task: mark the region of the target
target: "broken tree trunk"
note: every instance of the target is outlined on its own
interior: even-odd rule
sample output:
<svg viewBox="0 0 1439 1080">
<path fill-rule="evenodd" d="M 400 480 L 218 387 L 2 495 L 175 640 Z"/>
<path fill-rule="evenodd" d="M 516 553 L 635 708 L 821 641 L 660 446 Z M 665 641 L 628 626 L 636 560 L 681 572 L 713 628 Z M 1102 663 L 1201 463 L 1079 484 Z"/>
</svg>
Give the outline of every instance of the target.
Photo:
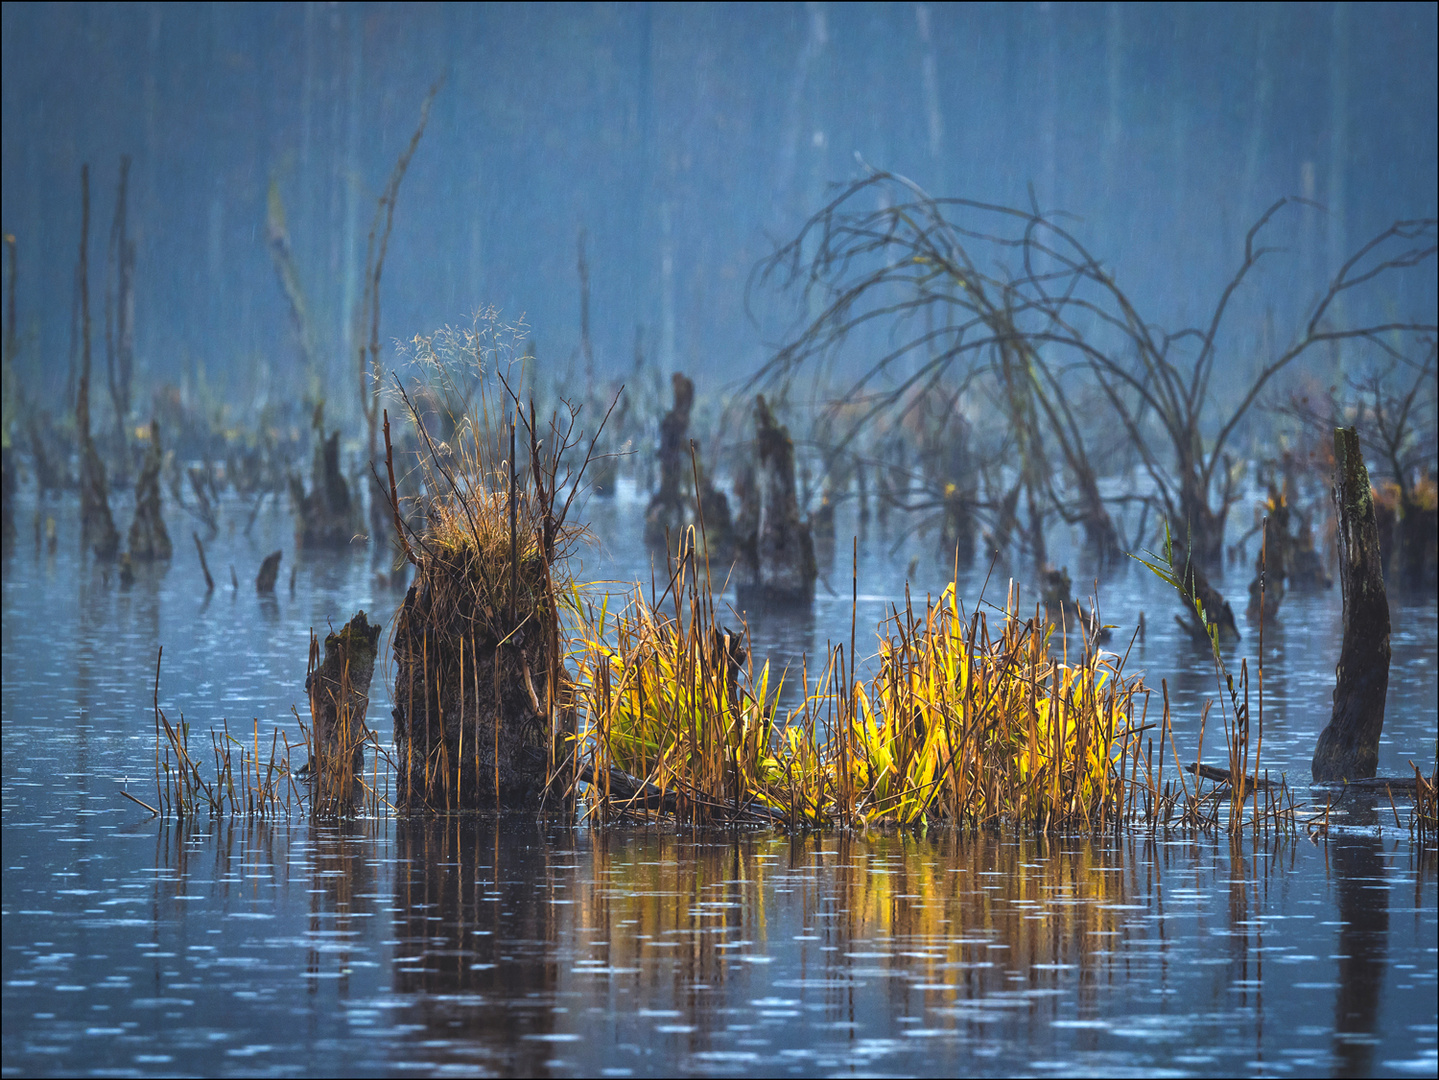
<svg viewBox="0 0 1439 1080">
<path fill-rule="evenodd" d="M 328 633 L 324 643 L 324 660 L 320 663 L 318 642 L 312 635 L 310 660 L 305 685 L 310 705 L 312 728 L 311 755 L 307 770 L 319 785 L 314 802 L 315 808 L 350 805 L 354 791 L 354 775 L 364 768 L 364 743 L 370 735 L 365 723 L 370 689 L 377 654 L 380 625 L 370 623 L 362 609 L 337 633 Z"/>
<path fill-rule="evenodd" d="M 129 532 L 128 544 L 130 558 L 134 560 L 169 560 L 172 555 L 172 545 L 161 512 L 160 474 L 163 456 L 160 449 L 158 423 L 152 420 L 149 444 L 135 488 L 136 503 L 135 516 Z"/>
<path fill-rule="evenodd" d="M 1390 661 L 1390 622 L 1370 479 L 1362 458 L 1356 427 L 1335 429 L 1335 472 L 1333 490 L 1338 521 L 1340 576 L 1343 599 L 1343 641 L 1337 669 L 1331 720 L 1319 736 L 1312 762 L 1313 780 L 1322 781 L 1373 777 L 1377 770 L 1377 749 L 1383 722 Z"/>
<path fill-rule="evenodd" d="M 1198 563 L 1191 559 L 1188 549 L 1175 544 L 1175 565 L 1183 568 L 1178 580 L 1181 584 L 1180 593 L 1185 605 L 1185 617 L 1175 616 L 1176 623 L 1195 641 L 1206 644 L 1210 641 L 1208 626 L 1214 627 L 1220 640 L 1237 641 L 1241 638 L 1231 606 L 1210 582 Z M 1199 619 L 1193 609 L 1192 600 L 1197 600 L 1204 613 L 1204 621 Z"/>
</svg>

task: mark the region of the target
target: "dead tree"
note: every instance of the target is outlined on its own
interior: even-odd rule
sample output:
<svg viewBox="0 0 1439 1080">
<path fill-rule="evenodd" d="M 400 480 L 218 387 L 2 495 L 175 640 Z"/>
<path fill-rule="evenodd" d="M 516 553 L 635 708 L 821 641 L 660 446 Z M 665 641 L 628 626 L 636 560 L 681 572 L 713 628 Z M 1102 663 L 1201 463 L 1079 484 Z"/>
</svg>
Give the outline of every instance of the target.
<svg viewBox="0 0 1439 1080">
<path fill-rule="evenodd" d="M 1096 487 L 1080 427 L 1069 412 L 1051 365 L 1067 358 L 1087 371 L 1153 483 L 1173 531 L 1189 535 L 1192 557 L 1208 566 L 1219 562 L 1228 511 L 1238 497 L 1237 471 L 1229 446 L 1237 427 L 1273 377 L 1318 344 L 1352 341 L 1391 351 L 1393 337 L 1437 332 L 1433 314 L 1353 325 L 1333 324 L 1340 306 L 1358 307 L 1356 289 L 1386 287 L 1396 275 L 1433 264 L 1439 219 L 1398 220 L 1359 248 L 1341 268 L 1290 344 L 1266 359 L 1223 416 L 1211 388 L 1230 300 L 1274 248 L 1258 246 L 1259 235 L 1292 199 L 1280 200 L 1249 230 L 1241 263 L 1203 326 L 1165 333 L 1143 317 L 1101 262 L 1051 215 L 968 200 L 934 198 L 900 176 L 877 172 L 848 186 L 758 269 L 755 281 L 777 280 L 800 289 L 821 311 L 764 366 L 757 379 L 782 380 L 807 362 L 832 354 L 843 342 L 872 326 L 896 332 L 848 397 L 872 402 L 870 416 L 896 409 L 933 388 L 946 373 L 975 366 L 977 356 L 1010 350 L 1022 360 L 1035 406 L 1074 480 L 1074 494 L 1065 511 L 1083 521 L 1092 546 L 1105 549 L 1108 513 Z M 1023 406 L 1011 410 L 1011 422 L 1025 427 Z M 893 378 L 889 388 L 878 387 L 881 375 Z"/>
<path fill-rule="evenodd" d="M 90 209 L 88 168 L 86 164 L 82 169 L 82 224 L 77 277 L 79 287 L 82 324 L 82 361 L 76 399 L 76 418 L 81 454 L 81 518 L 83 542 L 91 547 L 98 559 L 113 560 L 118 555 L 120 540 L 108 502 L 108 490 L 105 468 L 92 439 L 90 410 L 91 358 L 91 327 L 88 286 L 88 240 Z"/>
<path fill-rule="evenodd" d="M 378 428 L 380 416 L 380 388 L 383 372 L 380 362 L 380 286 L 400 185 L 426 128 L 432 103 L 442 84 L 442 79 L 433 85 L 422 104 L 419 121 L 410 141 L 398 159 L 389 179 L 379 198 L 367 239 L 366 260 L 361 303 L 356 324 L 361 335 L 368 329 L 368 339 L 359 345 L 359 403 L 366 423 L 367 459 L 373 468 L 378 456 Z M 387 496 L 376 479 L 370 493 L 370 534 L 373 539 L 384 535 L 388 528 L 389 504 Z"/>
<path fill-rule="evenodd" d="M 129 236 L 127 214 L 127 194 L 130 159 L 126 154 L 121 160 L 114 218 L 109 241 L 105 294 L 105 335 L 107 378 L 114 413 L 116 460 L 123 477 L 128 467 L 126 422 L 130 414 L 134 356 L 134 293 L 135 242 Z"/>
<path fill-rule="evenodd" d="M 172 554 L 172 545 L 163 519 L 161 498 L 160 475 L 163 459 L 160 444 L 158 423 L 152 420 L 148 447 L 135 488 L 136 508 L 128 539 L 129 558 L 136 560 L 168 560 Z"/>
<path fill-rule="evenodd" d="M 1355 427 L 1335 430 L 1335 469 L 1333 490 L 1339 526 L 1340 576 L 1343 599 L 1343 641 L 1337 670 L 1331 719 L 1318 738 L 1312 762 L 1314 781 L 1372 778 L 1377 773 L 1378 745 L 1383 723 L 1391 654 L 1389 609 L 1384 584 L 1371 485 Z"/>
<path fill-rule="evenodd" d="M 660 482 L 646 509 L 644 535 L 646 545 L 653 551 L 677 550 L 684 529 L 702 525 L 707 551 L 715 561 L 728 563 L 734 556 L 734 531 L 733 516 L 727 497 L 711 482 L 704 469 L 699 444 L 690 437 L 689 428 L 694 399 L 694 383 L 683 374 L 677 372 L 672 375 L 674 405 L 661 421 L 658 451 Z"/>
</svg>

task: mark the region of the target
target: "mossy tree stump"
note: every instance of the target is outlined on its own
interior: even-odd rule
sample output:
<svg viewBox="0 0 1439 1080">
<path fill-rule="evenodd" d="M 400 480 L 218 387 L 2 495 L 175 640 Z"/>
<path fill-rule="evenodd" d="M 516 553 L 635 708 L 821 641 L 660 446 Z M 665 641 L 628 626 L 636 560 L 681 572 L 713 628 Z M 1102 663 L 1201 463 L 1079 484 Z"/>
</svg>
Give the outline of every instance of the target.
<svg viewBox="0 0 1439 1080">
<path fill-rule="evenodd" d="M 1391 653 L 1389 613 L 1371 484 L 1362 456 L 1356 428 L 1335 429 L 1335 469 L 1333 489 L 1338 521 L 1340 579 L 1343 598 L 1343 636 L 1330 722 L 1319 735 L 1312 761 L 1312 776 L 1317 782 L 1375 777 L 1378 759 L 1377 750 L 1383 722 Z"/>
</svg>

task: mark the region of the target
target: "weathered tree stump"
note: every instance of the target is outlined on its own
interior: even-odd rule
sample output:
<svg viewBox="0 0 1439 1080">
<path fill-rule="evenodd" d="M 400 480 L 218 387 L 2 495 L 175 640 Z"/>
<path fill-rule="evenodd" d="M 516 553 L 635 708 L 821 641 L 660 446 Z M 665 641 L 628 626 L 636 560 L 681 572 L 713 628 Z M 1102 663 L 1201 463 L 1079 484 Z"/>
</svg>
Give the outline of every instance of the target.
<svg viewBox="0 0 1439 1080">
<path fill-rule="evenodd" d="M 1251 622 L 1272 621 L 1277 615 L 1284 598 L 1291 550 L 1294 546 L 1289 527 L 1290 513 L 1284 494 L 1271 488 L 1268 507 L 1269 513 L 1264 523 L 1260 550 L 1255 559 L 1255 575 L 1249 586 L 1249 600 L 1245 615 Z"/>
<path fill-rule="evenodd" d="M 397 666 L 394 714 L 400 805 L 438 809 L 537 809 L 562 802 L 571 787 L 568 736 L 573 733 L 569 686 L 560 660 L 557 617 L 548 590 L 542 557 L 528 543 L 516 572 L 517 597 L 509 604 L 509 567 L 477 556 L 472 546 L 446 551 L 437 547 L 421 556 L 393 633 Z"/>
<path fill-rule="evenodd" d="M 292 474 L 288 480 L 296 519 L 296 547 L 338 549 L 348 546 L 356 533 L 358 524 L 355 504 L 340 468 L 339 430 L 333 432 L 327 437 L 324 432 L 322 403 L 315 408 L 314 427 L 317 441 L 313 456 L 311 489 L 307 494 L 300 477 Z"/>
<path fill-rule="evenodd" d="M 1047 622 L 1059 627 L 1063 633 L 1068 633 L 1072 628 L 1080 631 L 1087 637 L 1101 643 L 1110 640 L 1113 631 L 1101 625 L 1095 612 L 1084 608 L 1074 597 L 1072 582 L 1066 568 L 1055 569 L 1051 568 L 1044 575 L 1042 596 Z"/>
<path fill-rule="evenodd" d="M 753 505 L 745 510 L 745 520 L 753 522 L 754 534 L 742 541 L 750 582 L 741 584 L 741 592 L 760 602 L 811 602 L 818 572 L 810 526 L 800 517 L 796 483 L 794 446 L 786 427 L 778 423 L 762 395 L 757 395 L 754 408 L 756 461 L 750 488 Z"/>
<path fill-rule="evenodd" d="M 1335 429 L 1335 473 L 1333 490 L 1338 520 L 1340 579 L 1343 596 L 1343 640 L 1337 669 L 1331 720 L 1319 735 L 1312 763 L 1313 780 L 1322 781 L 1373 777 L 1377 770 L 1377 749 L 1383 722 L 1390 661 L 1390 622 L 1372 491 L 1355 427 Z"/>
<path fill-rule="evenodd" d="M 0 541 L 7 549 L 14 541 L 17 533 L 14 517 L 14 494 L 18 485 L 13 448 L 7 441 L 0 451 Z M 8 430 L 6 434 L 8 441 Z"/>
<path fill-rule="evenodd" d="M 263 595 L 274 593 L 283 552 L 278 550 L 266 556 L 262 563 L 256 579 L 256 592 Z"/>
<path fill-rule="evenodd" d="M 698 445 L 689 436 L 689 427 L 694 398 L 694 383 L 680 372 L 672 375 L 674 405 L 661 422 L 658 454 L 661 474 L 659 487 L 652 497 L 646 510 L 644 536 L 646 545 L 655 552 L 678 548 L 681 533 L 687 528 L 703 523 L 705 546 L 713 559 L 727 563 L 734 557 L 734 526 L 728 499 L 706 476 Z M 699 480 L 699 490 L 694 489 L 696 473 Z"/>
<path fill-rule="evenodd" d="M 150 441 L 135 488 L 136 502 L 135 516 L 129 531 L 128 543 L 130 559 L 135 560 L 169 560 L 174 550 L 161 513 L 160 475 L 163 458 L 159 443 L 159 425 L 152 420 Z"/>
<path fill-rule="evenodd" d="M 1210 582 L 1198 563 L 1191 559 L 1188 550 L 1175 545 L 1175 564 L 1182 568 L 1179 577 L 1182 595 L 1187 599 L 1185 617 L 1175 616 L 1176 623 L 1197 642 L 1206 643 L 1210 641 L 1208 628 L 1200 623 L 1188 601 L 1189 596 L 1197 599 L 1203 609 L 1206 621 L 1216 629 L 1219 639 L 1237 641 L 1241 638 L 1231 606 Z"/>
<path fill-rule="evenodd" d="M 332 632 L 325 637 L 323 662 L 318 662 L 318 643 L 312 639 L 311 661 L 305 684 L 310 706 L 312 726 L 312 754 L 309 766 L 310 775 L 322 780 L 332 793 L 338 794 L 352 774 L 361 771 L 364 765 L 364 743 L 369 735 L 365 722 L 369 699 L 369 689 L 377 656 L 380 625 L 369 623 L 365 611 L 361 610 L 337 633 Z"/>
</svg>

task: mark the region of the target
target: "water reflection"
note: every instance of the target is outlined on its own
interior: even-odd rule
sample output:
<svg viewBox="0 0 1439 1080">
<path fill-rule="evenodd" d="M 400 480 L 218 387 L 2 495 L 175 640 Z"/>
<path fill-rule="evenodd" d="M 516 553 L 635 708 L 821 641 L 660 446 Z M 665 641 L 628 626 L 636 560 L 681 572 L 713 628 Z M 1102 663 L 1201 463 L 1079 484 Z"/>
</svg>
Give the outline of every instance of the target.
<svg viewBox="0 0 1439 1080">
<path fill-rule="evenodd" d="M 412 1011 L 426 1066 L 475 1065 L 513 1075 L 543 1074 L 555 1025 L 556 951 L 569 928 L 561 913 L 570 902 L 565 879 L 574 867 L 563 833 L 549 835 L 540 823 L 467 817 L 444 820 L 413 818 L 398 821 L 395 836 L 397 863 L 393 890 L 397 947 L 393 970 L 394 993 L 416 1000 Z"/>
<path fill-rule="evenodd" d="M 1331 859 L 1337 896 L 1340 926 L 1338 946 L 1338 985 L 1334 1015 L 1334 1076 L 1372 1076 L 1377 1024 L 1387 964 L 1389 921 L 1389 888 L 1383 856 L 1382 841 L 1374 837 L 1346 837 L 1331 844 Z"/>
</svg>

